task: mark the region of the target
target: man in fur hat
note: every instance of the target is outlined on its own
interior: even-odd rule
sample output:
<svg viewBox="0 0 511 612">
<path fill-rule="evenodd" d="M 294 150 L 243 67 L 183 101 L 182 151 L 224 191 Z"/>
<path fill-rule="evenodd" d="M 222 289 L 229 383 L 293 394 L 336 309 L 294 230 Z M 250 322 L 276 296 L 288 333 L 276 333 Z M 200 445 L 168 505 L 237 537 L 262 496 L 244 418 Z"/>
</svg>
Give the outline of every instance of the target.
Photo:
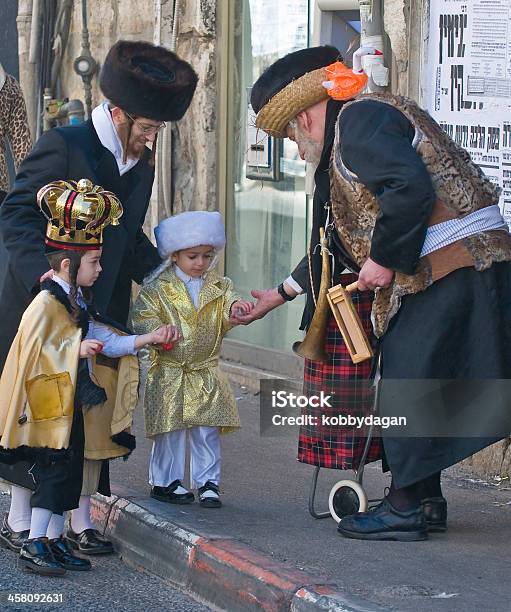
<svg viewBox="0 0 511 612">
<path fill-rule="evenodd" d="M 98 312 L 122 324 L 127 321 L 132 281 L 141 283 L 144 277 L 161 263 L 157 250 L 144 233 L 142 228 L 149 203 L 154 177 L 154 154 L 157 135 L 165 126 L 165 122 L 181 119 L 190 104 L 197 82 L 196 74 L 190 65 L 165 48 L 140 41 L 119 41 L 109 50 L 100 75 L 100 87 L 107 100 L 94 109 L 91 119 L 80 125 L 51 129 L 42 135 L 20 168 L 14 186 L 0 209 L 0 313 L 0 368 L 2 368 L 23 312 L 39 290 L 40 279 L 49 271 L 44 249 L 45 220 L 37 208 L 37 192 L 44 185 L 63 178 L 73 180 L 84 178 L 114 193 L 121 200 L 124 211 L 118 231 L 105 230 L 102 263 L 102 271 L 94 286 L 95 304 Z M 79 509 L 72 517 L 72 535 L 81 552 L 94 554 L 112 551 L 111 544 L 100 537 L 92 528 L 89 516 L 89 493 L 97 490 L 99 477 L 103 491 L 108 492 L 108 464 L 104 462 L 87 462 L 84 477 L 84 495 Z M 3 541 L 16 539 L 16 534 L 25 530 L 22 524 L 2 530 Z M 101 479 L 97 467 L 102 463 Z"/>
<path fill-rule="evenodd" d="M 257 127 L 277 137 L 287 137 L 296 142 L 302 158 L 316 159 L 321 152 L 316 178 L 316 189 L 311 244 L 312 287 L 304 259 L 282 288 L 260 292 L 254 312 L 244 322 L 262 316 L 287 298 L 306 290 L 308 298 L 304 323 L 310 322 L 320 279 L 319 227 L 326 227 L 331 251 L 337 268 L 346 266 L 358 273 L 358 290 L 375 290 L 372 312 L 374 331 L 379 340 L 383 383 L 379 407 L 381 415 L 392 415 L 404 408 L 412 421 L 429 412 L 436 417 L 413 437 L 398 437 L 383 430 L 384 458 L 392 474 L 391 489 L 377 509 L 342 518 L 337 529 L 346 537 L 374 540 L 425 540 L 429 532 L 446 530 L 447 505 L 440 488 L 440 471 L 505 436 L 510 417 L 504 393 L 488 402 L 484 409 L 472 412 L 472 428 L 467 430 L 469 401 L 459 399 L 469 379 L 511 379 L 511 236 L 498 208 L 499 190 L 430 117 L 411 100 L 385 93 L 360 95 L 367 78 L 336 61 L 337 51 L 330 47 L 317 47 L 291 53 L 270 66 L 254 84 L 251 97 Z M 385 380 L 448 380 L 434 396 L 426 383 L 423 394 L 411 385 L 389 386 Z M 482 413 L 492 409 L 492 417 L 483 428 Z M 331 371 L 339 378 L 344 374 L 331 362 Z M 446 426 L 450 418 L 460 430 Z"/>
</svg>

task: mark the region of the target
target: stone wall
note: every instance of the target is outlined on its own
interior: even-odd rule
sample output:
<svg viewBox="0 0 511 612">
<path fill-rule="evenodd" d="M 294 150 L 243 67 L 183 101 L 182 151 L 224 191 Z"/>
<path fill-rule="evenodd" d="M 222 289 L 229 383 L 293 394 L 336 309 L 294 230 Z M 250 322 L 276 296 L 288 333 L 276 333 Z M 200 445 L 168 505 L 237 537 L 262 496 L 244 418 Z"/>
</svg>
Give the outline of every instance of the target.
<svg viewBox="0 0 511 612">
<path fill-rule="evenodd" d="M 217 209 L 216 186 L 216 155 L 217 87 L 216 48 L 217 44 L 216 21 L 216 0 L 197 0 L 193 2 L 181 0 L 178 4 L 176 50 L 178 55 L 192 64 L 199 77 L 196 93 L 189 109 L 181 121 L 167 128 L 166 134 L 161 137 L 157 163 L 159 167 L 149 213 L 146 220 L 146 232 L 152 237 L 152 230 L 159 220 L 169 214 L 191 209 Z M 118 39 L 140 39 L 170 47 L 172 43 L 173 11 L 174 2 L 161 0 L 89 0 L 88 28 L 92 55 L 100 65 L 112 44 Z M 82 82 L 73 69 L 73 61 L 81 52 L 81 3 L 75 3 L 68 44 L 62 67 L 62 97 L 84 99 Z M 92 84 L 93 106 L 102 100 L 96 74 Z"/>
<path fill-rule="evenodd" d="M 155 17 L 153 0 L 88 0 L 88 24 L 91 53 L 95 60 L 101 65 L 110 47 L 119 39 L 138 39 L 153 42 Z M 74 59 L 80 55 L 82 32 L 81 2 L 75 2 L 70 28 L 70 33 L 61 73 L 62 97 L 85 99 L 81 78 L 73 70 Z M 97 74 L 92 81 L 93 107 L 102 100 L 98 85 Z"/>
<path fill-rule="evenodd" d="M 216 183 L 217 184 L 216 150 L 217 142 L 217 76 L 216 53 L 217 44 L 216 17 L 216 0 L 197 0 L 193 2 L 180 2 L 181 9 L 178 22 L 177 54 L 193 66 L 199 77 L 197 89 L 191 105 L 184 118 L 177 125 L 177 138 L 173 148 L 173 155 L 177 162 L 173 164 L 174 196 L 174 213 L 191 209 L 204 210 L 218 210 Z"/>
</svg>

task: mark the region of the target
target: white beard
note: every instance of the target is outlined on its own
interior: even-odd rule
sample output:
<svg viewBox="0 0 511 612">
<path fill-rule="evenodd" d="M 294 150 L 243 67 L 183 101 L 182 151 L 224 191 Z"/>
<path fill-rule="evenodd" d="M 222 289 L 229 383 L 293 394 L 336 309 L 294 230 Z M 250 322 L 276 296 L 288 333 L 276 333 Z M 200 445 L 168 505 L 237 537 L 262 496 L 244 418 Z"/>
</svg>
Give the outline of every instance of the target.
<svg viewBox="0 0 511 612">
<path fill-rule="evenodd" d="M 295 140 L 301 147 L 304 153 L 304 160 L 312 166 L 319 165 L 323 146 L 303 133 L 298 125 L 295 129 Z"/>
</svg>

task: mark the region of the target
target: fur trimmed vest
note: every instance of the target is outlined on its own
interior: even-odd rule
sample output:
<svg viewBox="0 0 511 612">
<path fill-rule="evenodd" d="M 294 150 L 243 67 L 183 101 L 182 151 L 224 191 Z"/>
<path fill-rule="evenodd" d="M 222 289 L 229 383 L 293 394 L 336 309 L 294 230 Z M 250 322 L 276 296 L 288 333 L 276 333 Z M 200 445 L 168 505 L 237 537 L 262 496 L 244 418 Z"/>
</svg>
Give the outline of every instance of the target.
<svg viewBox="0 0 511 612">
<path fill-rule="evenodd" d="M 344 106 L 339 115 L 349 106 L 365 100 L 373 100 L 389 104 L 404 114 L 416 130 L 413 145 L 429 172 L 437 198 L 428 226 L 452 219 L 461 218 L 480 209 L 498 203 L 501 188 L 491 182 L 471 159 L 468 153 L 451 140 L 434 120 L 412 100 L 399 96 L 383 93 L 362 95 Z M 402 296 L 423 291 L 433 283 L 456 269 L 472 266 L 479 271 L 489 268 L 493 263 L 511 260 L 511 237 L 507 232 L 495 230 L 483 232 L 460 240 L 421 258 L 415 274 L 411 275 L 396 272 L 393 283 L 387 288 L 376 290 L 372 313 L 373 327 L 378 338 L 384 334 L 392 317 L 398 312 Z M 331 188 L 331 206 L 338 235 L 355 262 L 361 267 L 369 256 L 373 231 L 380 208 L 377 199 L 342 162 L 339 138 L 339 123 L 338 119 L 332 153 L 330 174 Z"/>
</svg>

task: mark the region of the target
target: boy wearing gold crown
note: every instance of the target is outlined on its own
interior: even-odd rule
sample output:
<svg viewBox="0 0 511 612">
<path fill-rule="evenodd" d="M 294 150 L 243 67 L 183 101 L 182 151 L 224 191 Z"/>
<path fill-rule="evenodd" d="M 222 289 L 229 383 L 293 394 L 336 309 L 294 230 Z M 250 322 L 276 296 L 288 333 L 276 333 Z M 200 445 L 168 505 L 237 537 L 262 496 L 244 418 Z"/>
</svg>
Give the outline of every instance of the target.
<svg viewBox="0 0 511 612">
<path fill-rule="evenodd" d="M 136 353 L 144 345 L 175 340 L 175 330 L 169 325 L 143 335 L 130 335 L 106 324 L 85 300 L 86 293 L 101 272 L 102 232 L 107 225 L 117 225 L 123 209 L 115 195 L 85 180 L 77 182 L 57 181 L 43 187 L 38 194 L 38 203 L 47 220 L 46 252 L 55 276 L 42 284 L 42 289 L 25 312 L 8 356 L 0 382 L 0 461 L 11 465 L 12 501 L 9 516 L 4 523 L 15 523 L 30 513 L 29 525 L 19 534 L 20 566 L 42 575 L 62 575 L 68 570 L 89 570 L 91 562 L 75 556 L 62 536 L 66 512 L 78 507 L 82 487 L 84 459 L 105 459 L 127 455 L 134 447 L 134 438 L 127 430 L 131 424 L 131 415 L 137 400 L 138 372 Z"/>
</svg>

